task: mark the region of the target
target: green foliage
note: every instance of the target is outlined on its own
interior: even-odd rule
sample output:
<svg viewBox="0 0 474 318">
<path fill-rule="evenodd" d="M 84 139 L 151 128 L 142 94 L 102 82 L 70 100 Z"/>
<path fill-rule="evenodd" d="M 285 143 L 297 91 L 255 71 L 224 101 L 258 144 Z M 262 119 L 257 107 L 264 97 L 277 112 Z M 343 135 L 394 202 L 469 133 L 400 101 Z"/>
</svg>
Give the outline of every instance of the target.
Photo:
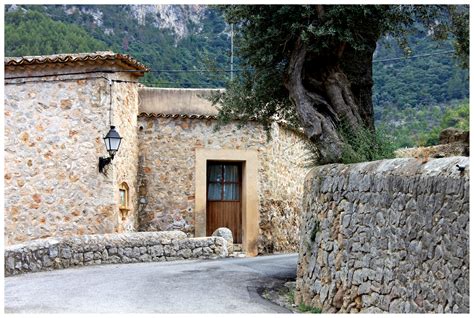
<svg viewBox="0 0 474 318">
<path fill-rule="evenodd" d="M 441 121 L 441 129 L 446 129 L 444 128 L 452 127 L 461 129 L 465 130 L 469 130 L 469 103 L 466 101 L 454 108 L 447 110 Z"/>
<path fill-rule="evenodd" d="M 301 312 L 306 313 L 313 313 L 317 314 L 322 313 L 322 312 L 321 308 L 315 307 L 310 306 L 303 303 L 302 303 L 298 306 L 298 310 Z"/>
<path fill-rule="evenodd" d="M 362 127 L 355 131 L 349 127 L 344 123 L 342 123 L 339 130 L 344 143 L 342 158 L 342 162 L 347 164 L 361 162 L 379 160 L 383 159 L 394 158 L 394 151 L 396 147 L 392 139 L 387 132 L 380 128 L 375 131 L 375 132 L 367 128 Z"/>
<path fill-rule="evenodd" d="M 254 118 L 261 123 L 268 129 L 269 129 L 273 119 L 286 119 L 289 125 L 293 127 L 299 126 L 295 111 L 282 89 L 278 85 L 274 85 L 270 78 L 272 77 L 271 72 L 255 78 L 255 83 L 250 80 L 253 76 L 251 72 L 243 71 L 240 77 L 227 84 L 227 90 L 224 92 L 215 92 L 210 99 L 215 104 L 219 103 L 221 106 L 219 120 L 220 124 L 226 124 L 238 118 L 242 124 Z M 261 89 L 252 89 L 248 86 L 251 82 L 256 85 L 260 85 Z M 265 95 L 274 97 L 270 100 Z"/>
<path fill-rule="evenodd" d="M 383 113 L 383 117 L 376 123 L 379 128 L 389 131 L 396 148 L 423 146 L 429 146 L 438 144 L 440 130 L 451 127 L 469 130 L 469 104 L 468 100 L 459 101 L 453 100 L 446 104 L 420 106 L 411 108 L 409 107 L 392 112 L 388 111 Z"/>
<path fill-rule="evenodd" d="M 438 144 L 440 132 L 444 129 L 451 127 L 465 130 L 469 130 L 469 103 L 466 101 L 453 108 L 447 109 L 443 116 L 439 125 L 431 130 L 432 131 L 427 132 L 424 138 L 424 145 L 429 146 Z"/>
<path fill-rule="evenodd" d="M 469 68 L 469 10 L 462 6 L 449 6 L 450 14 L 452 17 L 452 22 L 453 26 L 452 31 L 456 40 L 455 40 L 454 44 L 457 55 L 459 59 L 460 66 L 466 69 Z"/>
<path fill-rule="evenodd" d="M 238 84 L 230 84 L 227 88 L 228 97 L 223 97 L 219 100 L 224 106 L 222 116 L 227 117 L 244 114 L 248 117 L 253 114 L 256 118 L 278 116 L 294 113 L 294 105 L 289 101 L 288 92 L 284 84 L 288 62 L 298 40 L 302 39 L 313 57 L 335 57 L 342 43 L 356 50 L 365 50 L 370 42 L 382 35 L 392 36 L 393 41 L 401 45 L 402 54 L 410 52 L 411 39 L 418 33 L 421 25 L 437 35 L 436 39 L 446 39 L 450 34 L 454 34 L 457 43 L 462 43 L 463 55 L 467 52 L 465 33 L 455 31 L 467 26 L 457 22 L 460 16 L 465 17 L 468 13 L 467 6 L 401 6 L 373 5 L 369 6 L 359 5 L 328 5 L 321 7 L 310 5 L 293 6 L 289 5 L 225 5 L 224 13 L 228 23 L 237 23 L 239 31 L 236 38 L 236 44 L 241 61 L 242 68 L 246 70 Z M 402 95 L 403 89 L 396 89 L 396 95 L 385 98 L 385 94 L 393 92 L 390 83 L 382 88 L 376 98 L 376 103 L 392 103 Z M 420 99 L 431 100 L 428 83 L 421 92 L 417 87 L 412 90 L 421 93 Z M 404 82 L 394 74 L 384 73 L 394 83 Z M 413 100 L 413 94 L 400 99 L 402 103 Z M 244 96 L 249 96 L 255 106 L 252 110 Z M 324 10 L 323 18 L 318 18 L 318 10 Z M 410 69 L 407 73 L 414 77 L 415 69 Z M 427 83 L 424 79 L 413 84 Z M 433 91 L 441 98 L 435 86 Z M 403 75 L 405 70 L 396 67 Z M 464 84 L 461 90 L 466 91 Z M 448 64 L 444 70 L 450 69 Z M 449 79 L 456 75 L 448 75 Z M 436 67 L 431 71 L 436 73 Z M 453 95 L 459 94 L 453 91 Z"/>
<path fill-rule="evenodd" d="M 107 49 L 105 43 L 95 39 L 91 36 L 82 28 L 76 25 L 55 21 L 44 14 L 40 12 L 30 11 L 26 12 L 20 11 L 5 14 L 5 56 L 12 56 L 35 55 L 42 55 L 64 53 L 90 52 Z"/>
<path fill-rule="evenodd" d="M 290 304 L 294 304 L 295 302 L 295 292 L 292 288 L 288 293 L 288 299 L 290 303 Z"/>
<path fill-rule="evenodd" d="M 386 62 L 374 62 L 373 67 L 373 76 L 374 84 L 373 91 L 374 113 L 376 127 L 390 133 L 396 148 L 435 145 L 438 141 L 441 119 L 447 110 L 456 105 L 462 100 L 469 98 L 469 71 L 458 67 L 452 53 L 435 55 L 431 53 L 454 51 L 460 42 L 445 35 L 430 33 L 423 25 L 417 25 L 417 31 L 407 37 L 407 44 L 415 55 L 421 55 L 420 57 L 409 59 L 403 59 L 405 52 L 396 45 L 396 40 L 390 36 L 379 41 L 374 60 L 395 59 L 400 59 Z M 460 64 L 467 65 L 462 62 L 463 56 L 461 56 Z"/>
<path fill-rule="evenodd" d="M 150 15 L 145 16 L 145 24 L 140 24 L 132 13 L 129 5 L 77 5 L 73 6 L 53 5 L 23 5 L 16 11 L 6 13 L 6 50 L 9 56 L 19 56 L 37 54 L 88 52 L 106 49 L 131 55 L 154 70 L 163 72 L 148 73 L 141 80 L 145 85 L 167 87 L 222 87 L 228 78 L 228 73 L 222 71 L 229 68 L 230 41 L 226 32 L 226 25 L 220 13 L 211 7 L 206 10 L 202 23 L 198 25 L 190 21 L 186 22 L 190 34 L 180 40 L 170 29 L 158 29 Z M 102 45 L 76 45 L 79 41 L 56 31 L 63 25 L 75 32 L 69 32 L 80 37 L 84 34 Z M 38 16 L 50 21 L 50 25 L 38 27 Z M 102 12 L 100 25 L 94 20 L 93 14 L 98 11 Z M 213 69 L 214 72 L 198 71 L 203 69 Z M 21 10 L 27 10 L 26 14 Z"/>
<path fill-rule="evenodd" d="M 365 50 L 367 45 L 365 36 L 372 36 L 376 39 L 384 26 L 385 15 L 389 14 L 384 6 L 325 6 L 325 19 L 317 19 L 317 7 L 308 5 L 256 5 L 252 6 L 240 5 L 225 6 L 224 12 L 227 22 L 237 24 L 236 45 L 241 67 L 243 71 L 238 82 L 228 84 L 227 90 L 218 100 L 223 106 L 220 115 L 226 119 L 236 116 L 255 117 L 263 123 L 274 117 L 282 118 L 294 123 L 296 115 L 294 104 L 290 101 L 288 91 L 284 84 L 288 69 L 288 62 L 297 42 L 301 39 L 312 53 L 324 56 L 332 56 L 339 48 L 341 41 L 358 50 Z M 253 105 L 248 105 L 251 100 Z"/>
<path fill-rule="evenodd" d="M 469 86 L 468 71 L 458 68 L 452 54 L 429 55 L 433 53 L 454 51 L 453 41 L 435 41 L 433 37 L 428 35 L 425 28 L 416 35 L 409 37 L 409 45 L 417 55 L 428 55 L 410 59 L 405 59 L 383 62 L 374 62 L 373 69 L 374 91 L 373 98 L 376 113 L 374 119 L 379 120 L 384 111 L 393 113 L 394 109 L 398 111 L 407 108 L 418 108 L 431 105 L 442 104 L 455 99 L 463 99 L 469 97 Z M 404 53 L 396 44 L 394 38 L 385 38 L 379 42 L 375 55 L 375 60 L 403 58 Z"/>
</svg>

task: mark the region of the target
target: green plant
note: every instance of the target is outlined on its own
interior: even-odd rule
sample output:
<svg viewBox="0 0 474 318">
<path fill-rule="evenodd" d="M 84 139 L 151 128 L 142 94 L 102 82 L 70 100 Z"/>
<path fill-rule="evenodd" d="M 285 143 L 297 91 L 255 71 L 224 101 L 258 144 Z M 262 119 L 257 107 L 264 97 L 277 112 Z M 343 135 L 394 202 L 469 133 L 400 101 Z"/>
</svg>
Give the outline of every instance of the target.
<svg viewBox="0 0 474 318">
<path fill-rule="evenodd" d="M 395 146 L 392 140 L 386 132 L 382 129 L 378 129 L 374 131 L 368 128 L 360 128 L 354 131 L 343 121 L 339 129 L 344 145 L 342 149 L 342 162 L 347 164 L 384 159 L 394 158 L 394 154 Z"/>
<path fill-rule="evenodd" d="M 295 302 L 295 292 L 294 290 L 290 290 L 288 293 L 288 299 L 291 304 L 294 304 Z"/>
<path fill-rule="evenodd" d="M 322 313 L 322 312 L 321 308 L 315 307 L 310 306 L 303 303 L 302 303 L 298 306 L 298 310 L 301 312 L 316 313 Z"/>
</svg>

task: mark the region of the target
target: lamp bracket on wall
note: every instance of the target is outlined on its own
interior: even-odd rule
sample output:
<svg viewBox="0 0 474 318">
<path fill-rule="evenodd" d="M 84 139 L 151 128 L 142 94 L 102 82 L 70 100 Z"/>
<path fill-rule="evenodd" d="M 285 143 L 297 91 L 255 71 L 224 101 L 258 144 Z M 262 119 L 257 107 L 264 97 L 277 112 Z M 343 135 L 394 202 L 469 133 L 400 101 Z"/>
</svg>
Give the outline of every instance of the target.
<svg viewBox="0 0 474 318">
<path fill-rule="evenodd" d="M 104 174 L 107 175 L 105 168 L 108 164 L 110 164 L 113 159 L 112 157 L 99 157 L 99 172 Z"/>
</svg>

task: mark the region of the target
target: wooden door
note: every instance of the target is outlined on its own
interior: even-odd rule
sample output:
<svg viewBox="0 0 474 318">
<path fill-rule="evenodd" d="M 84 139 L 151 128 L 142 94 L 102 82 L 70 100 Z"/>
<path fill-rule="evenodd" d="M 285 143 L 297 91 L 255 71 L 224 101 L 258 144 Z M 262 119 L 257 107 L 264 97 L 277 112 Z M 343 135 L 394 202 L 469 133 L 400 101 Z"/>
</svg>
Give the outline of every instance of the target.
<svg viewBox="0 0 474 318">
<path fill-rule="evenodd" d="M 227 227 L 232 231 L 234 243 L 238 244 L 242 244 L 242 226 L 241 199 L 242 195 L 241 191 L 242 175 L 242 166 L 240 163 L 218 162 L 209 162 L 207 166 L 207 194 L 206 233 L 209 237 L 218 227 Z"/>
</svg>

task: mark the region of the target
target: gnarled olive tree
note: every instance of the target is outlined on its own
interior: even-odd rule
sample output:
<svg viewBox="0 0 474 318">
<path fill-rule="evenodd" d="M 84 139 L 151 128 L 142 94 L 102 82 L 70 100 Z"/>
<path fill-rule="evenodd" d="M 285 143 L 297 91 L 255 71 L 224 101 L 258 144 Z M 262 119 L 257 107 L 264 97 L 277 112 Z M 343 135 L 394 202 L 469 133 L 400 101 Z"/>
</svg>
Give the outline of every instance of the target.
<svg viewBox="0 0 474 318">
<path fill-rule="evenodd" d="M 303 128 L 306 135 L 315 143 L 320 163 L 340 162 L 343 143 L 339 127 L 343 124 L 348 130 L 374 129 L 372 97 L 372 58 L 378 38 L 387 35 L 395 36 L 401 45 L 405 45 L 405 37 L 416 23 L 422 23 L 440 39 L 445 38 L 451 33 L 455 35 L 457 52 L 466 67 L 468 62 L 468 6 L 354 5 L 235 5 L 223 7 L 226 20 L 236 25 L 236 42 L 241 70 L 240 76 L 230 83 L 226 91 L 215 96 L 214 102 L 221 104 L 220 117 L 224 122 L 237 118 L 244 120 L 254 117 L 267 126 L 275 118 L 285 119 L 292 124 Z"/>
</svg>

